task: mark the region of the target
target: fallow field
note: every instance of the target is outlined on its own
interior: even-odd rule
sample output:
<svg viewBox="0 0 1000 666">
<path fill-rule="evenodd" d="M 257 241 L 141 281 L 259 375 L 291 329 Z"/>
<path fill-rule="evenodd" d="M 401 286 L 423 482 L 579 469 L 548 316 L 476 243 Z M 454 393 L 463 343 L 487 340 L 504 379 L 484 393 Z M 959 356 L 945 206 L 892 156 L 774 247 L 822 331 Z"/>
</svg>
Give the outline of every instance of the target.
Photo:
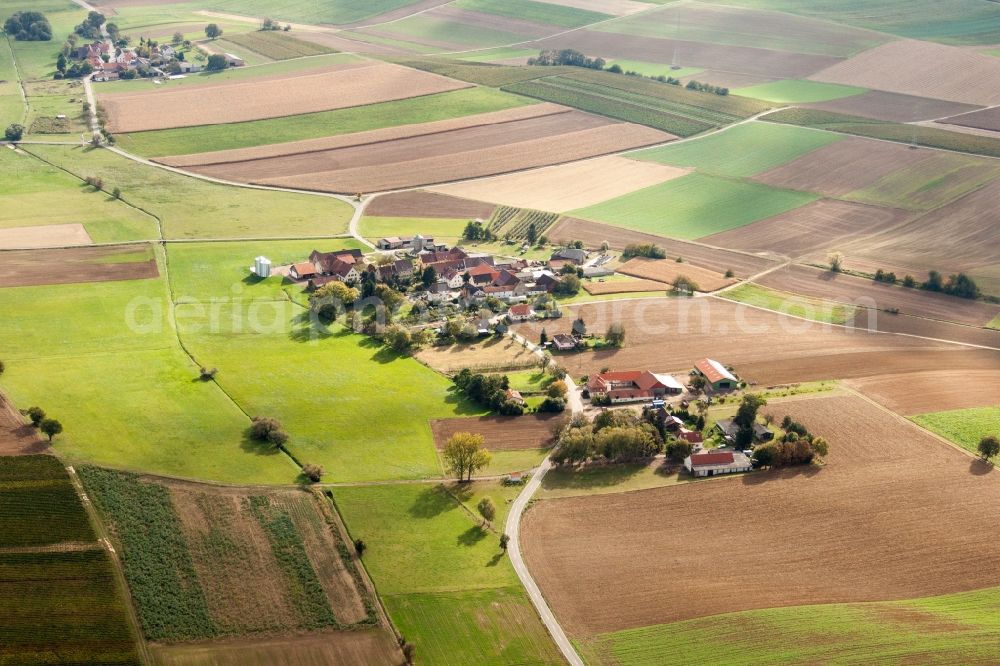
<svg viewBox="0 0 1000 666">
<path fill-rule="evenodd" d="M 866 661 L 888 649 L 887 656 L 963 654 L 975 662 L 983 652 L 969 649 L 972 627 L 965 626 L 942 643 L 916 613 L 898 612 L 888 633 L 871 633 L 884 605 L 872 607 L 875 617 L 867 616 L 861 603 L 967 592 L 1000 584 L 996 571 L 980 564 L 993 558 L 994 528 L 969 506 L 994 501 L 1000 491 L 989 469 L 861 398 L 846 396 L 792 400 L 773 406 L 831 440 L 829 460 L 821 467 L 760 472 L 749 476 L 614 495 L 547 500 L 532 507 L 524 518 L 525 558 L 563 624 L 594 661 L 612 663 L 682 663 L 695 657 L 697 648 L 676 638 L 692 625 L 713 636 L 735 622 L 741 629 L 726 641 L 722 653 L 735 660 L 806 659 L 834 653 L 860 656 L 858 636 L 836 630 L 819 644 L 780 631 L 762 644 L 749 626 L 784 626 L 785 606 L 808 618 L 825 609 L 811 604 L 847 604 L 861 614 Z M 740 551 L 741 566 L 706 561 L 705 553 L 723 553 Z M 913 510 L 916 505 L 933 507 L 933 511 Z M 842 616 L 844 606 L 827 609 Z M 908 641 L 894 640 L 903 631 Z"/>
</svg>

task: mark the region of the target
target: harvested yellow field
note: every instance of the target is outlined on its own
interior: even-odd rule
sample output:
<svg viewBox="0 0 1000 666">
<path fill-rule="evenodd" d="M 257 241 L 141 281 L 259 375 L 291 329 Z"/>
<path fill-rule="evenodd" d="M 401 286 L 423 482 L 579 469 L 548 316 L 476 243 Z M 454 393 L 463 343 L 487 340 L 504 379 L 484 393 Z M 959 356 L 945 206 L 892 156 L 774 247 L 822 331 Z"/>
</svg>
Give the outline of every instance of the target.
<svg viewBox="0 0 1000 666">
<path fill-rule="evenodd" d="M 1000 104 L 1000 87 L 986 83 L 1000 81 L 1000 58 L 965 49 L 928 42 L 900 39 L 863 52 L 847 60 L 827 68 L 809 77 L 814 80 L 876 89 L 899 93 L 973 104 L 991 105 Z"/>
<path fill-rule="evenodd" d="M 171 89 L 104 95 L 99 100 L 107 111 L 109 130 L 118 133 L 239 122 L 325 111 L 425 95 L 468 87 L 472 85 L 434 74 L 387 63 L 361 62 L 299 72 L 285 76 L 238 80 L 214 85 L 179 87 Z"/>
<path fill-rule="evenodd" d="M 686 263 L 681 263 L 664 259 L 651 259 L 636 257 L 628 261 L 616 270 L 621 273 L 640 278 L 671 284 L 678 278 L 682 276 L 694 282 L 699 291 L 710 292 L 726 287 L 738 281 L 736 278 L 727 278 L 723 274 L 704 268 Z"/>
<path fill-rule="evenodd" d="M 665 292 L 672 289 L 671 285 L 660 282 L 644 279 L 629 279 L 625 280 L 616 280 L 608 282 L 587 282 L 583 284 L 583 289 L 588 293 L 592 295 L 603 295 L 625 293 L 648 292 Z"/>
<path fill-rule="evenodd" d="M 685 175 L 690 170 L 648 162 L 641 162 L 614 155 L 530 171 L 514 173 L 493 178 L 436 187 L 435 191 L 459 197 L 518 207 L 555 212 L 564 212 L 589 206 Z"/>
<path fill-rule="evenodd" d="M 545 0 L 546 4 L 558 5 L 619 16 L 629 15 L 655 6 L 655 4 L 639 2 L 632 0 Z"/>
<path fill-rule="evenodd" d="M 76 245 L 88 245 L 92 243 L 91 238 L 83 225 L 78 223 L 31 226 L 0 229 L 0 249 L 24 249 L 67 246 Z"/>
</svg>

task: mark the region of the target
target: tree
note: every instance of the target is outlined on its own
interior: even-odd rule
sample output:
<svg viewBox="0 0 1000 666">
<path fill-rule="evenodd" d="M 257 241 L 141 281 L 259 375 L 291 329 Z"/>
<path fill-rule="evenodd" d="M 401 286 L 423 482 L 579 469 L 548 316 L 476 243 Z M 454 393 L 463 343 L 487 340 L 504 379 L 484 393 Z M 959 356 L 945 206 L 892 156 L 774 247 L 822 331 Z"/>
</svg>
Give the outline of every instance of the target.
<svg viewBox="0 0 1000 666">
<path fill-rule="evenodd" d="M 535 223 L 531 222 L 527 229 L 526 236 L 529 244 L 534 245 L 537 240 L 537 231 Z"/>
<path fill-rule="evenodd" d="M 184 40 L 183 34 L 180 31 L 173 33 L 172 40 L 172 44 L 181 44 Z"/>
<path fill-rule="evenodd" d="M 973 280 L 964 273 L 960 273 L 957 275 L 951 275 L 943 289 L 945 293 L 962 298 L 973 299 L 979 297 L 979 288 Z"/>
<path fill-rule="evenodd" d="M 775 450 L 774 446 L 768 445 L 755 448 L 752 458 L 754 466 L 763 468 L 772 466 L 775 461 Z"/>
<path fill-rule="evenodd" d="M 359 538 L 354 540 L 354 546 L 355 550 L 359 557 L 362 557 L 367 547 L 365 541 Z"/>
<path fill-rule="evenodd" d="M 42 13 L 33 11 L 23 11 L 12 14 L 4 23 L 4 31 L 18 41 L 50 41 L 52 37 L 52 31 L 50 23 Z"/>
<path fill-rule="evenodd" d="M 220 71 L 225 69 L 228 65 L 228 61 L 224 55 L 218 54 L 213 54 L 208 57 L 206 68 L 207 71 Z"/>
<path fill-rule="evenodd" d="M 561 295 L 573 296 L 579 293 L 581 286 L 581 282 L 578 276 L 575 273 L 571 274 L 563 275 L 554 288 L 554 292 Z"/>
<path fill-rule="evenodd" d="M 941 274 L 938 271 L 932 270 L 928 272 L 928 279 L 921 284 L 921 289 L 929 291 L 939 292 L 943 290 L 943 282 Z"/>
<path fill-rule="evenodd" d="M 490 497 L 483 497 L 477 505 L 477 510 L 483 518 L 486 525 L 489 526 L 495 517 L 496 513 L 496 507 L 493 501 Z"/>
<path fill-rule="evenodd" d="M 63 427 L 61 423 L 54 419 L 49 418 L 42 420 L 39 426 L 41 431 L 47 436 L 49 441 L 51 442 L 55 436 L 63 431 Z"/>
<path fill-rule="evenodd" d="M 215 23 L 207 24 L 204 30 L 207 37 L 211 39 L 215 39 L 223 34 L 223 30 Z"/>
<path fill-rule="evenodd" d="M 840 272 L 842 267 L 843 259 L 843 255 L 839 252 L 833 252 L 828 255 L 829 268 L 831 272 Z"/>
<path fill-rule="evenodd" d="M 37 406 L 32 406 L 25 412 L 34 427 L 39 427 L 40 423 L 45 419 L 46 413 L 43 409 Z"/>
<path fill-rule="evenodd" d="M 457 475 L 459 481 L 471 481 L 472 474 L 487 465 L 491 459 L 491 455 L 484 447 L 484 439 L 482 435 L 465 432 L 459 432 L 452 436 L 446 444 L 442 455 L 449 471 Z"/>
<path fill-rule="evenodd" d="M 322 466 L 306 463 L 302 468 L 302 475 L 315 484 L 320 481 L 324 472 L 324 470 Z"/>
<path fill-rule="evenodd" d="M 413 346 L 413 337 L 409 330 L 403 326 L 398 324 L 393 324 L 388 326 L 383 334 L 384 341 L 395 351 L 399 353 L 405 353 Z"/>
<path fill-rule="evenodd" d="M 984 436 L 977 445 L 977 449 L 980 455 L 983 460 L 989 460 L 1000 454 L 1000 440 L 995 436 Z"/>
<path fill-rule="evenodd" d="M 501 550 L 505 552 L 507 551 L 510 538 L 508 534 L 502 533 L 499 538 L 499 543 Z"/>
<path fill-rule="evenodd" d="M 278 30 L 279 28 L 278 24 L 271 18 L 268 17 L 263 20 L 261 28 L 262 31 L 267 31 Z"/>
<path fill-rule="evenodd" d="M 619 323 L 612 323 L 608 328 L 605 335 L 605 340 L 606 344 L 612 347 L 620 348 L 624 346 L 625 338 L 625 329 L 623 325 Z"/>
<path fill-rule="evenodd" d="M 825 458 L 828 453 L 828 442 L 822 437 L 815 437 L 811 443 L 811 447 L 814 453 L 821 458 Z"/>
<path fill-rule="evenodd" d="M 60 72 L 65 72 L 67 65 L 67 60 L 65 54 L 60 53 L 57 59 L 57 70 Z"/>
<path fill-rule="evenodd" d="M 121 199 L 122 193 L 121 189 L 118 187 L 114 187 L 112 193 L 112 197 L 119 200 Z"/>
<path fill-rule="evenodd" d="M 4 361 L 0 360 L 0 376 L 2 376 L 5 370 L 5 365 Z"/>
<path fill-rule="evenodd" d="M 667 458 L 674 463 L 681 463 L 693 452 L 693 445 L 685 440 L 678 439 L 667 444 L 666 449 Z"/>
<path fill-rule="evenodd" d="M 761 407 L 766 405 L 767 401 L 763 396 L 755 394 L 746 394 L 742 398 L 736 414 L 733 420 L 735 424 L 739 427 L 736 437 L 736 444 L 741 448 L 745 448 L 751 444 L 753 440 L 753 427 L 756 421 L 757 413 Z"/>
<path fill-rule="evenodd" d="M 255 416 L 251 418 L 250 436 L 255 440 L 263 442 L 267 442 L 277 447 L 284 445 L 289 437 L 278 420 L 270 417 Z"/>
<path fill-rule="evenodd" d="M 17 123 L 13 123 L 6 128 L 5 135 L 6 140 L 13 142 L 20 141 L 22 138 L 25 130 L 24 126 Z"/>
<path fill-rule="evenodd" d="M 432 285 L 437 282 L 437 274 L 435 268 L 429 265 L 421 272 L 421 282 L 424 288 L 428 288 Z"/>
<path fill-rule="evenodd" d="M 539 346 L 543 346 L 547 343 L 549 339 L 545 328 L 543 327 L 540 333 L 539 340 Z"/>
</svg>

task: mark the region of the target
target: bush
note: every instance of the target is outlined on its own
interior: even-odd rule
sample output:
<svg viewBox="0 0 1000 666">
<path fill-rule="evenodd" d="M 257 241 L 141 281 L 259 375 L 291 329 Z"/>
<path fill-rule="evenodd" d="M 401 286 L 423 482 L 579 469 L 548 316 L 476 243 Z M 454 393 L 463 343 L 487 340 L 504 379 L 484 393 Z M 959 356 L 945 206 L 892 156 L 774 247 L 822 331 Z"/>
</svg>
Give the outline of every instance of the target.
<svg viewBox="0 0 1000 666">
<path fill-rule="evenodd" d="M 50 23 L 42 13 L 33 11 L 21 11 L 13 14 L 4 22 L 4 31 L 18 41 L 50 41 L 52 37 L 52 29 Z"/>
<path fill-rule="evenodd" d="M 6 128 L 5 133 L 5 137 L 7 141 L 15 142 L 21 140 L 24 134 L 25 129 L 24 126 L 17 123 L 13 123 Z"/>
<path fill-rule="evenodd" d="M 220 71 L 226 69 L 228 66 L 228 62 L 225 56 L 220 54 L 213 54 L 208 57 L 206 68 L 207 71 Z"/>
<path fill-rule="evenodd" d="M 25 414 L 28 416 L 33 426 L 38 427 L 45 418 L 47 413 L 41 408 L 37 406 L 32 406 L 26 410 Z"/>
<path fill-rule="evenodd" d="M 565 411 L 566 403 L 564 399 L 548 397 L 538 407 L 538 412 L 549 413 L 560 413 Z"/>
<path fill-rule="evenodd" d="M 279 447 L 285 444 L 289 437 L 278 420 L 270 417 L 255 416 L 251 420 L 250 435 L 254 440 L 262 442 L 267 442 L 275 446 Z"/>
<path fill-rule="evenodd" d="M 625 247 L 622 254 L 622 258 L 643 257 L 657 259 L 665 259 L 666 255 L 665 250 L 654 244 L 630 244 Z"/>
<path fill-rule="evenodd" d="M 359 538 L 354 540 L 354 546 L 355 550 L 359 557 L 362 557 L 367 548 L 365 541 Z"/>
<path fill-rule="evenodd" d="M 302 475 L 315 484 L 320 481 L 324 473 L 324 469 L 321 466 L 313 464 L 305 464 L 302 468 Z"/>
</svg>

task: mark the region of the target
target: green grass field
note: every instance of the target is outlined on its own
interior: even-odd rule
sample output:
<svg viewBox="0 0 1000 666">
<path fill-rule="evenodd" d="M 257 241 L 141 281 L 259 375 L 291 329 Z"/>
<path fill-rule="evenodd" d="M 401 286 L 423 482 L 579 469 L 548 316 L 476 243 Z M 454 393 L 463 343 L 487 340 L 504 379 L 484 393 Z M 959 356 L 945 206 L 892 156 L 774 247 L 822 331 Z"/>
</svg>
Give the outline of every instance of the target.
<svg viewBox="0 0 1000 666">
<path fill-rule="evenodd" d="M 346 24 L 376 17 L 387 12 L 414 4 L 417 0 L 239 0 L 210 0 L 200 5 L 205 8 L 249 16 L 269 16 L 284 21 L 320 24 Z"/>
<path fill-rule="evenodd" d="M 627 630 L 574 641 L 588 663 L 611 663 L 623 666 L 650 666 L 664 664 L 836 663 L 855 664 L 920 662 L 930 658 L 936 663 L 992 663 L 997 652 L 1000 627 L 1000 587 L 970 592 L 911 600 L 868 603 L 803 606 L 740 612 Z"/>
<path fill-rule="evenodd" d="M 535 102 L 531 100 L 488 88 L 470 88 L 426 96 L 345 109 L 294 116 L 284 118 L 218 125 L 151 131 L 118 136 L 120 146 L 130 152 L 146 156 L 178 155 L 202 152 L 207 149 L 220 150 L 294 141 L 371 130 L 400 125 L 423 123 L 513 108 Z"/>
<path fill-rule="evenodd" d="M 329 330 L 312 328 L 307 310 L 287 301 L 239 302 L 214 309 L 204 303 L 177 307 L 183 341 L 201 365 L 219 368 L 218 383 L 248 414 L 273 416 L 281 420 L 291 437 L 287 447 L 300 462 L 324 465 L 327 481 L 361 481 L 385 479 L 437 477 L 440 472 L 428 420 L 480 412 L 454 395 L 447 380 L 410 358 L 399 357 L 368 338 L 335 327 Z M 379 413 L 378 427 L 373 429 L 370 416 Z"/>
<path fill-rule="evenodd" d="M 461 237 L 463 230 L 469 220 L 463 219 L 386 217 L 364 216 L 359 223 L 359 232 L 368 239 L 375 240 L 390 236 L 412 236 L 419 234 L 428 237 L 433 237 L 438 241 L 446 241 L 453 242 Z"/>
<path fill-rule="evenodd" d="M 973 408 L 929 413 L 910 417 L 918 424 L 972 452 L 977 453 L 977 446 L 981 438 L 990 435 L 1000 437 L 1000 406 Z"/>
<path fill-rule="evenodd" d="M 662 63 L 650 62 L 615 58 L 607 59 L 607 66 L 609 67 L 615 64 L 619 65 L 625 72 L 634 71 L 641 75 L 653 77 L 662 75 L 680 78 L 691 76 L 703 71 L 701 68 L 691 67 L 677 67 L 675 70 L 672 66 Z"/>
<path fill-rule="evenodd" d="M 168 247 L 171 285 L 175 299 L 179 302 L 194 300 L 206 302 L 214 298 L 227 298 L 235 300 L 288 300 L 288 295 L 282 287 L 284 278 L 276 275 L 264 280 L 259 280 L 249 272 L 255 257 L 263 255 L 271 260 L 274 267 L 302 261 L 315 249 L 330 251 L 342 249 L 364 249 L 355 239 L 331 239 L 327 240 L 226 242 L 218 243 L 189 243 L 173 244 Z M 293 286 L 289 288 L 301 293 L 301 288 Z"/>
<path fill-rule="evenodd" d="M 533 35 L 494 29 L 463 22 L 455 19 L 439 17 L 428 14 L 418 14 L 381 26 L 350 31 L 350 35 L 367 35 L 395 40 L 400 45 L 417 52 L 449 52 L 454 50 L 487 48 L 503 46 L 531 40 Z M 559 28 L 553 28 L 554 33 Z"/>
<path fill-rule="evenodd" d="M 0 169 L 6 176 L 0 184 L 0 228 L 77 223 L 81 223 L 95 242 L 111 242 L 152 239 L 157 237 L 156 221 L 149 216 L 88 187 L 79 179 L 30 155 L 3 148 L 0 152 Z"/>
<path fill-rule="evenodd" d="M 759 99 L 779 104 L 794 104 L 822 102 L 865 93 L 867 89 L 850 86 L 802 80 L 789 79 L 735 89 L 731 92 L 737 95 Z"/>
<path fill-rule="evenodd" d="M 453 5 L 460 9 L 525 20 L 568 28 L 575 28 L 613 18 L 613 15 L 531 0 L 460 0 Z"/>
<path fill-rule="evenodd" d="M 654 12 L 645 12 L 595 27 L 596 29 L 623 35 L 666 40 L 679 40 L 729 46 L 758 48 L 798 53 L 837 56 L 849 56 L 887 41 L 888 37 L 857 30 L 845 25 L 825 24 L 796 18 L 762 14 L 753 11 L 737 13 L 708 9 L 682 3 L 670 3 L 664 9 Z"/>
<path fill-rule="evenodd" d="M 663 468 L 663 460 L 658 459 L 649 463 L 643 462 L 593 466 L 576 469 L 564 467 L 556 467 L 547 473 L 536 497 L 540 499 L 547 499 L 595 494 L 620 493 L 699 481 L 687 474 L 672 473 L 668 475 Z"/>
<path fill-rule="evenodd" d="M 722 4 L 789 12 L 915 39 L 921 39 L 960 45 L 992 45 L 1000 42 L 1000 8 L 993 3 L 975 0 L 911 0 L 906 3 L 906 11 L 900 11 L 896 5 L 879 0 L 840 0 L 834 3 L 811 3 L 798 0 L 723 0 Z"/>
<path fill-rule="evenodd" d="M 501 47 L 499 48 L 482 50 L 460 56 L 460 60 L 468 62 L 477 62 L 486 63 L 509 59 L 537 56 L 539 50 L 520 47 Z"/>
<path fill-rule="evenodd" d="M 368 545 L 364 561 L 396 627 L 416 646 L 418 655 L 429 663 L 469 664 L 560 663 L 559 657 L 498 544 L 498 535 L 480 528 L 479 520 L 441 487 L 430 484 L 335 488 L 334 496 L 353 538 L 363 538 Z"/>
<path fill-rule="evenodd" d="M 736 126 L 697 140 L 630 153 L 630 158 L 683 167 L 692 167 L 702 172 L 724 176 L 741 177 L 751 176 L 781 165 L 811 151 L 842 139 L 837 134 L 816 132 L 808 129 L 756 122 Z M 783 128 L 775 131 L 773 127 Z"/>
<path fill-rule="evenodd" d="M 9 39 L 5 34 L 0 41 L 0 126 L 5 128 L 14 123 L 25 124 L 25 109 L 19 82 L 19 77 L 14 62 L 12 50 Z"/>
<path fill-rule="evenodd" d="M 723 293 L 721 297 L 727 299 L 801 318 L 825 323 L 844 324 L 853 319 L 857 308 L 819 299 L 810 298 L 771 289 L 748 283 L 737 286 Z"/>
<path fill-rule="evenodd" d="M 330 197 L 263 191 L 215 184 L 136 163 L 109 151 L 61 146 L 31 146 L 31 152 L 81 177 L 96 176 L 101 177 L 107 190 L 118 187 L 122 190 L 124 200 L 156 216 L 161 220 L 166 238 L 237 238 L 307 236 L 325 236 L 345 233 L 351 214 L 351 206 Z"/>
<path fill-rule="evenodd" d="M 575 68 L 556 66 L 552 67 L 500 65 L 483 62 L 470 62 L 440 58 L 400 58 L 391 60 L 400 64 L 464 81 L 492 87 L 506 86 L 519 82 L 570 72 Z"/>
<path fill-rule="evenodd" d="M 816 200 L 815 196 L 702 174 L 694 173 L 583 209 L 572 211 L 569 215 L 670 237 L 693 239 L 736 228 L 788 211 Z"/>
<path fill-rule="evenodd" d="M 50 79 L 56 68 L 56 62 L 61 44 L 73 30 L 86 16 L 87 12 L 68 0 L 42 0 L 38 3 L 31 0 L 6 0 L 3 4 L 3 12 L 0 16 L 4 18 L 17 11 L 24 10 L 42 11 L 51 24 L 53 39 L 47 42 L 10 40 L 21 75 L 24 80 Z"/>
<path fill-rule="evenodd" d="M 1000 175 L 1000 166 L 991 160 L 945 152 L 935 152 L 931 157 L 890 173 L 868 187 L 848 194 L 844 198 L 870 204 L 916 210 L 931 210 L 944 205 L 984 185 Z"/>
</svg>

